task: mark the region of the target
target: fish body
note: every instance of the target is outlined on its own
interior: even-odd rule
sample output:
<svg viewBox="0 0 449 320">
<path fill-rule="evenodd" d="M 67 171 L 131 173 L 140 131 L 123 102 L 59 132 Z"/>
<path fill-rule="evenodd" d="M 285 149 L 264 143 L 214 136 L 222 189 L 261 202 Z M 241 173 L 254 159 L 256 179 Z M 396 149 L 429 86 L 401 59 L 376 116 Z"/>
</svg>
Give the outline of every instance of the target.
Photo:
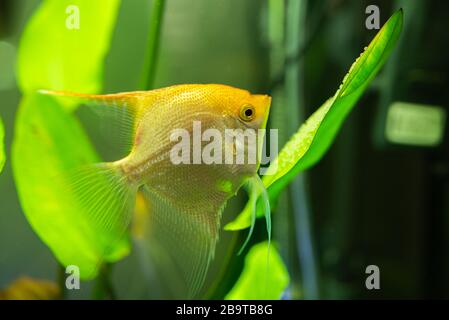
<svg viewBox="0 0 449 320">
<path fill-rule="evenodd" d="M 258 168 L 258 163 L 230 164 L 194 164 L 192 159 L 196 150 L 190 150 L 190 160 L 188 164 L 173 165 L 170 159 L 170 152 L 179 141 L 170 141 L 171 131 L 178 129 L 184 129 L 193 137 L 193 121 L 201 123 L 202 130 L 213 128 L 218 131 L 223 138 L 222 145 L 223 162 L 226 153 L 234 149 L 224 144 L 227 129 L 260 129 L 265 127 L 270 100 L 269 96 L 261 95 L 251 95 L 248 91 L 222 85 L 181 85 L 153 91 L 140 101 L 140 113 L 132 149 L 129 155 L 116 163 L 123 171 L 125 175 L 138 184 L 147 184 L 187 208 L 190 202 L 196 209 L 201 202 L 210 203 L 209 197 L 213 196 L 222 201 L 235 194 L 245 180 L 255 174 Z M 241 108 L 249 105 L 253 107 L 256 115 L 252 121 L 243 121 L 240 117 Z M 219 188 L 221 181 L 226 181 L 227 187 L 226 192 Z M 203 141 L 200 151 L 204 148 L 208 141 Z M 193 149 L 193 140 L 190 145 Z"/>
<path fill-rule="evenodd" d="M 222 210 L 225 204 L 249 178 L 257 175 L 259 161 L 239 163 L 225 161 L 226 157 L 234 158 L 237 140 L 226 139 L 229 130 L 256 130 L 265 128 L 271 101 L 268 95 L 254 95 L 245 90 L 218 84 L 179 85 L 150 91 L 143 91 L 104 95 L 88 95 L 60 92 L 46 91 L 47 94 L 78 97 L 84 100 L 104 104 L 109 108 L 128 109 L 133 119 L 126 121 L 132 134 L 132 144 L 129 154 L 124 158 L 112 162 L 96 164 L 81 169 L 71 176 L 71 190 L 79 200 L 81 214 L 89 220 L 91 225 L 104 234 L 104 242 L 112 244 L 124 235 L 133 218 L 137 195 L 143 195 L 147 211 L 145 226 L 137 237 L 140 246 L 144 249 L 162 287 L 167 287 L 168 296 L 179 298 L 189 298 L 197 295 L 204 281 L 209 264 L 213 257 L 218 236 Z M 182 163 L 173 163 L 173 150 L 180 144 L 180 139 L 173 139 L 173 133 L 178 131 L 188 135 L 189 139 L 183 149 L 187 155 Z M 220 137 L 212 154 L 222 154 L 221 161 L 206 163 L 198 161 L 209 144 Z M 204 139 L 203 133 L 212 128 L 215 135 Z M 245 139 L 242 147 L 255 148 Z M 195 130 L 199 128 L 201 137 L 195 141 Z"/>
</svg>

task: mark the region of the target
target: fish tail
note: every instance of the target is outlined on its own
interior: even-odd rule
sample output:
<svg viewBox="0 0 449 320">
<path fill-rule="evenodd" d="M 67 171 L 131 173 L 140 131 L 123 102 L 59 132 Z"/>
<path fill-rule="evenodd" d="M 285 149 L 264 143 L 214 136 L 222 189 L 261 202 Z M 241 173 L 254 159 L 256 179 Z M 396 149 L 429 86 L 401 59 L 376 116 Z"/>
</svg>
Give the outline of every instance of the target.
<svg viewBox="0 0 449 320">
<path fill-rule="evenodd" d="M 100 240 L 98 244 L 100 253 L 106 261 L 111 255 L 118 242 L 122 241 L 130 224 L 135 204 L 137 190 L 137 186 L 130 181 L 117 162 L 106 162 L 104 163 L 98 163 L 85 166 L 71 173 L 69 179 L 71 191 L 74 196 L 79 207 L 80 218 L 87 222 L 87 227 L 93 229 L 98 236 Z"/>
</svg>

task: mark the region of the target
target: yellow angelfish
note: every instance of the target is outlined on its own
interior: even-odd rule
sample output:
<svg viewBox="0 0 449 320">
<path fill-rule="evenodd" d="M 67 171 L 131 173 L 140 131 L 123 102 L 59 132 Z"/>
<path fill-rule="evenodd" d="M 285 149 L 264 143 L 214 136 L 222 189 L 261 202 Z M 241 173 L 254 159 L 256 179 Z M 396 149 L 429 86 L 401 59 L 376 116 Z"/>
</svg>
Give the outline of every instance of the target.
<svg viewBox="0 0 449 320">
<path fill-rule="evenodd" d="M 183 298 L 194 297 L 202 287 L 218 239 L 222 209 L 229 198 L 233 196 L 244 183 L 257 178 L 259 159 L 254 163 L 200 163 L 193 161 L 186 163 L 173 163 L 171 152 L 179 142 L 170 138 L 173 132 L 180 129 L 192 135 L 194 121 L 200 122 L 202 130 L 213 129 L 224 137 L 227 129 L 265 129 L 271 102 L 269 95 L 257 95 L 241 89 L 219 84 L 187 84 L 153 90 L 101 95 L 90 95 L 53 91 L 41 91 L 46 94 L 77 97 L 89 102 L 103 105 L 119 114 L 128 114 L 123 122 L 130 128 L 133 142 L 128 155 L 118 161 L 95 164 L 77 171 L 72 178 L 72 191 L 79 200 L 81 212 L 93 227 L 104 235 L 104 242 L 108 243 L 123 236 L 132 221 L 138 194 L 143 195 L 148 209 L 147 222 L 142 232 L 147 247 L 147 253 L 159 280 L 172 297 Z M 224 158 L 230 151 L 234 156 L 236 145 L 228 146 L 223 137 L 222 150 Z M 188 161 L 196 156 L 193 143 L 189 147 Z M 201 147 L 205 146 L 208 141 L 201 141 Z"/>
</svg>

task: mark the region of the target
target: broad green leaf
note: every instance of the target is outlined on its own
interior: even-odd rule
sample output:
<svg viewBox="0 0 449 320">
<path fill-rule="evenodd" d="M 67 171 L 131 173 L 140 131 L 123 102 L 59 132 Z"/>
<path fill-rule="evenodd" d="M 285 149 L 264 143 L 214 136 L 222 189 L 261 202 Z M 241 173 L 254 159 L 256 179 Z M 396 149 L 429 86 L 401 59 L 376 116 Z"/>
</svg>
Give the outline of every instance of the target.
<svg viewBox="0 0 449 320">
<path fill-rule="evenodd" d="M 2 171 L 5 161 L 4 141 L 4 129 L 2 121 L 0 117 L 0 172 Z"/>
<path fill-rule="evenodd" d="M 263 179 L 264 185 L 267 187 L 271 202 L 275 202 L 279 194 L 292 179 L 299 173 L 311 167 L 322 158 L 331 145 L 344 121 L 374 77 L 385 62 L 398 41 L 402 28 L 403 16 L 402 9 L 392 15 L 361 55 L 354 63 L 334 96 L 325 102 L 299 129 L 286 144 L 271 165 Z M 240 230 L 250 226 L 251 209 L 249 202 L 237 218 L 224 228 L 228 230 Z M 258 216 L 262 215 L 261 209 L 257 211 Z"/>
<path fill-rule="evenodd" d="M 268 247 L 268 243 L 264 242 L 255 245 L 252 247 L 245 258 L 245 264 L 242 273 L 234 286 L 224 299 L 230 300 L 247 300 L 270 299 L 280 299 L 283 293 L 287 287 L 290 281 L 288 272 L 279 254 L 273 245 L 270 248 L 270 252 L 267 269 Z"/>
<path fill-rule="evenodd" d="M 88 226 L 76 209 L 75 197 L 68 191 L 67 174 L 71 169 L 76 168 L 88 163 L 99 162 L 98 158 L 79 122 L 70 113 L 49 97 L 36 94 L 26 96 L 20 104 L 16 122 L 14 140 L 12 148 L 12 161 L 15 181 L 17 185 L 20 201 L 28 221 L 43 242 L 47 244 L 61 263 L 65 265 L 77 265 L 80 269 L 82 278 L 90 278 L 94 276 L 99 263 L 103 258 L 104 248 L 99 247 L 98 234 Z M 105 260 L 113 260 L 124 255 L 128 249 L 122 242 L 114 254 Z"/>
<path fill-rule="evenodd" d="M 18 81 L 22 92 L 30 92 L 40 89 L 63 90 L 85 93 L 95 93 L 101 89 L 102 81 L 103 61 L 109 48 L 110 40 L 120 1 L 116 0 L 45 0 L 40 6 L 27 24 L 21 38 L 18 56 Z"/>
<path fill-rule="evenodd" d="M 12 163 L 14 176 L 22 208 L 31 226 L 39 236 L 49 247 L 60 262 L 65 265 L 76 265 L 80 267 L 81 277 L 85 279 L 96 277 L 98 264 L 103 260 L 114 261 L 126 254 L 129 250 L 129 244 L 124 241 L 111 248 L 101 248 L 98 240 L 101 235 L 87 227 L 87 222 L 73 208 L 77 207 L 76 201 L 67 189 L 68 171 L 83 164 L 100 161 L 84 131 L 73 114 L 49 97 L 36 94 L 35 89 L 56 89 L 83 92 L 95 92 L 100 90 L 102 86 L 103 59 L 108 50 L 120 0 L 101 0 L 97 1 L 79 0 L 47 0 L 42 3 L 28 23 L 22 36 L 18 56 L 18 79 L 21 90 L 24 94 L 17 114 L 12 151 Z M 70 29 L 76 26 L 75 15 L 79 12 L 79 29 Z M 109 252 L 108 257 L 101 256 L 105 251 Z"/>
</svg>

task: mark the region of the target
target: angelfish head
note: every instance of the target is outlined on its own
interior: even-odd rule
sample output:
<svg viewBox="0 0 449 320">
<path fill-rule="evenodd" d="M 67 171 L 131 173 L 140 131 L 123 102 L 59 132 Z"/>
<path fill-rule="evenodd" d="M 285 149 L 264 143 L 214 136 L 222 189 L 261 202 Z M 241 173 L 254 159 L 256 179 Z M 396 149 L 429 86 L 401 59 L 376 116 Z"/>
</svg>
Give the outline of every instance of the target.
<svg viewBox="0 0 449 320">
<path fill-rule="evenodd" d="M 225 103 L 224 108 L 226 111 L 228 118 L 233 120 L 227 122 L 229 128 L 240 130 L 243 134 L 237 135 L 234 144 L 234 154 L 241 154 L 248 155 L 243 164 L 238 162 L 233 170 L 240 173 L 245 176 L 251 176 L 256 173 L 260 163 L 264 138 L 271 102 L 271 96 L 262 94 L 252 94 L 248 91 L 231 87 L 227 97 L 222 99 Z"/>
<path fill-rule="evenodd" d="M 257 130 L 258 129 L 265 129 L 267 122 L 268 117 L 271 103 L 271 98 L 269 95 L 255 94 L 250 94 L 238 104 L 236 106 L 235 115 L 244 126 L 250 128 Z"/>
<path fill-rule="evenodd" d="M 221 113 L 227 118 L 234 120 L 228 123 L 228 127 L 236 129 L 246 129 L 250 128 L 255 130 L 260 129 L 265 129 L 269 113 L 271 102 L 271 98 L 269 95 L 259 94 L 252 94 L 246 90 L 224 85 L 207 85 L 208 90 L 214 94 L 208 95 L 209 105 L 215 107 L 217 111 Z"/>
</svg>

